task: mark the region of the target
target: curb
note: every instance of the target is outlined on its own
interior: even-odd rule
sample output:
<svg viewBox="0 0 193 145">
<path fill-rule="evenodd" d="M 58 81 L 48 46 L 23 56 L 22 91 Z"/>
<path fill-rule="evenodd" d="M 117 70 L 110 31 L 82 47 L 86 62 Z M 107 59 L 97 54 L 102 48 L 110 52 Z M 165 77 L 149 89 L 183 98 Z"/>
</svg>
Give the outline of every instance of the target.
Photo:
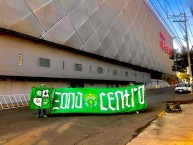
<svg viewBox="0 0 193 145">
<path fill-rule="evenodd" d="M 159 117 L 163 117 L 163 116 L 165 113 L 165 111 L 163 111 L 159 113 L 158 116 Z"/>
</svg>

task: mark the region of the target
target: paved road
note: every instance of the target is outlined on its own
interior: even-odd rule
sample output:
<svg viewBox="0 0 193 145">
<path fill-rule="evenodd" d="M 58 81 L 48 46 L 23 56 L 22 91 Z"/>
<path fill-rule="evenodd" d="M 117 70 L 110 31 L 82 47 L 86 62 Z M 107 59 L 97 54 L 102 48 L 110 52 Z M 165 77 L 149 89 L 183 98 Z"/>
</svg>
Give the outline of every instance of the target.
<svg viewBox="0 0 193 145">
<path fill-rule="evenodd" d="M 124 145 L 128 142 L 142 130 L 148 123 L 157 118 L 157 114 L 161 112 L 165 107 L 165 102 L 172 99 L 173 88 L 169 88 L 146 92 L 146 96 L 148 104 L 147 110 L 138 114 L 134 113 L 115 115 L 75 115 L 51 116 L 45 119 L 44 118 L 36 119 L 35 116 L 36 115 L 34 111 L 27 108 L 23 108 L 0 111 L 0 144 L 19 145 L 17 144 L 24 145 L 26 144 L 31 145 L 46 144 L 69 145 Z"/>
<path fill-rule="evenodd" d="M 192 118 L 193 110 L 193 104 L 182 104 L 181 107 L 182 108 L 182 112 L 181 113 L 177 112 L 173 113 L 164 113 L 162 116 L 155 120 L 146 128 L 135 138 L 130 142 L 126 145 L 174 145 L 193 145 L 193 133 L 192 135 L 193 129 L 193 116 Z M 189 97 L 193 98 L 193 95 L 189 96 Z"/>
</svg>

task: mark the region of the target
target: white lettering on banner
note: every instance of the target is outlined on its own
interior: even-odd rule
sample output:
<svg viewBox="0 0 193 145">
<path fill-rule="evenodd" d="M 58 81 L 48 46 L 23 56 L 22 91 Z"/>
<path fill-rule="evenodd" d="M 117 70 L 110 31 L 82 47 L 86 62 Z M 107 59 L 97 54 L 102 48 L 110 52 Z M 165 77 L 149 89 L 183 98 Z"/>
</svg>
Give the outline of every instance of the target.
<svg viewBox="0 0 193 145">
<path fill-rule="evenodd" d="M 103 100 L 104 96 L 105 96 L 107 95 L 103 92 L 101 93 L 100 94 L 100 109 L 103 110 L 107 111 L 107 107 L 106 109 L 103 105 Z"/>
<path fill-rule="evenodd" d="M 119 110 L 119 94 L 121 95 L 121 99 L 123 95 L 122 93 L 122 91 L 117 91 L 117 92 L 115 92 L 116 99 L 117 101 L 116 101 L 116 108 L 117 108 L 117 110 Z M 122 100 L 123 101 L 123 100 Z M 123 103 L 123 102 L 122 102 Z"/>
<path fill-rule="evenodd" d="M 82 96 L 83 96 L 81 92 L 76 93 L 79 95 L 77 97 L 76 95 L 76 100 L 75 107 L 79 109 L 80 108 L 82 108 Z M 78 103 L 79 101 L 79 105 L 78 107 Z"/>
<path fill-rule="evenodd" d="M 67 102 L 68 98 L 68 93 L 64 93 L 61 95 L 61 99 L 60 108 L 62 109 L 66 109 L 67 108 L 67 104 L 68 100 Z M 65 106 L 62 104 L 65 103 Z M 65 97 L 64 96 L 65 94 Z M 65 102 L 64 100 L 65 99 Z M 64 107 L 63 108 L 63 106 L 64 106 Z"/>
<path fill-rule="evenodd" d="M 114 108 L 113 108 L 111 104 L 113 104 L 110 102 L 114 100 L 113 94 L 114 96 L 114 93 L 110 92 L 107 94 L 108 98 L 108 106 L 110 110 L 114 111 L 116 109 Z M 112 97 L 111 98 L 111 96 L 112 96 Z"/>
<path fill-rule="evenodd" d="M 71 98 L 72 98 L 72 104 L 71 108 L 74 109 L 75 103 L 75 93 L 69 93 L 69 97 Z M 73 97 L 71 97 L 71 96 L 72 96 Z"/>
<path fill-rule="evenodd" d="M 63 94 L 56 92 L 55 94 L 59 95 L 60 94 L 61 96 L 57 98 L 60 98 L 60 100 L 55 100 L 54 103 L 55 101 L 55 105 L 53 106 L 57 106 L 56 103 L 60 103 L 60 107 L 59 108 L 57 107 L 53 107 L 53 110 L 64 109 L 70 109 L 68 108 L 72 109 L 76 108 L 78 109 L 82 108 L 82 94 L 81 92 L 77 92 L 76 94 L 71 92 L 69 93 L 61 93 Z"/>
<path fill-rule="evenodd" d="M 131 100 L 132 104 L 132 107 L 135 107 L 134 100 L 134 95 L 137 90 L 138 92 L 138 89 L 136 88 L 132 88 L 131 91 L 132 96 Z"/>
<path fill-rule="evenodd" d="M 61 95 L 61 92 L 57 92 L 54 94 L 58 95 Z"/>
<path fill-rule="evenodd" d="M 118 90 L 114 92 L 106 92 L 108 93 L 101 92 L 99 95 L 100 106 L 99 106 L 101 111 L 106 111 L 110 110 L 113 111 L 123 109 L 132 108 L 130 107 L 135 107 L 135 102 L 135 101 L 139 101 L 137 102 L 136 103 L 140 104 L 144 104 L 145 103 L 144 90 L 145 89 L 144 86 L 140 86 L 140 87 L 127 90 L 128 89 L 122 90 Z M 62 93 L 56 92 L 55 95 L 56 95 L 55 98 L 56 100 L 54 102 L 53 110 L 64 109 L 79 109 L 83 108 L 83 93 L 79 92 L 70 92 Z M 134 97 L 136 96 L 137 98 Z"/>
<path fill-rule="evenodd" d="M 129 93 L 128 95 L 128 90 L 125 90 L 125 95 L 122 97 L 126 98 L 122 100 L 126 100 L 126 103 L 125 103 L 127 107 L 129 107 L 130 109 L 131 105 L 129 105 L 129 99 L 128 99 L 130 95 Z M 122 106 L 122 108 L 123 108 L 123 107 Z"/>
<path fill-rule="evenodd" d="M 140 86 L 139 88 L 138 86 L 138 99 L 140 104 L 144 104 L 145 102 L 144 89 L 145 89 L 144 86 Z M 141 91 L 140 92 L 140 90 L 141 90 Z"/>
<path fill-rule="evenodd" d="M 129 98 L 130 94 L 129 95 L 127 90 L 125 90 L 125 96 L 123 91 L 117 91 L 115 92 L 116 100 L 116 109 L 119 110 L 120 109 L 119 102 L 120 99 L 118 98 L 121 98 L 121 105 L 122 109 L 125 108 L 125 104 L 127 107 L 130 107 L 129 103 L 128 100 L 129 102 L 128 96 Z"/>
<path fill-rule="evenodd" d="M 131 107 L 135 107 L 135 103 L 134 100 L 135 102 L 134 94 L 137 93 L 138 93 L 138 100 L 140 104 L 144 104 L 145 103 L 144 96 L 144 86 L 137 88 L 135 88 L 131 89 L 131 94 L 128 93 L 128 90 L 121 91 L 117 91 L 114 93 L 110 92 L 106 94 L 107 93 L 102 92 L 100 95 L 100 109 L 103 110 L 107 111 L 109 109 L 113 111 L 115 110 L 119 110 L 120 108 L 121 107 L 123 109 L 127 107 L 129 108 Z M 104 103 L 102 102 L 106 102 L 103 100 L 108 100 L 108 108 L 104 107 Z M 112 104 L 114 104 L 115 102 L 116 101 L 116 108 L 113 108 Z M 129 98 L 131 95 L 131 104 L 129 104 Z M 122 106 L 118 106 L 120 105 L 119 101 L 121 100 L 121 105 Z"/>
</svg>

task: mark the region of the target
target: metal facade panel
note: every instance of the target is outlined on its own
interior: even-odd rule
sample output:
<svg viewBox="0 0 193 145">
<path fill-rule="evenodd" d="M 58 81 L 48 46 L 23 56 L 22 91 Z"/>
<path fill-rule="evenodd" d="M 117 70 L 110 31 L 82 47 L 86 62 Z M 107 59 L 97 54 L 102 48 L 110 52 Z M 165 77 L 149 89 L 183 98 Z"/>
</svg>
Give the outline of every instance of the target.
<svg viewBox="0 0 193 145">
<path fill-rule="evenodd" d="M 108 31 L 108 33 L 102 42 L 102 44 L 106 50 L 108 50 L 113 40 L 113 36 L 111 32 L 112 31 Z"/>
<path fill-rule="evenodd" d="M 98 31 L 101 43 L 104 39 L 105 39 L 108 34 L 110 30 L 109 26 L 108 26 L 106 21 L 104 18 L 103 20 L 100 24 L 96 29 Z"/>
<path fill-rule="evenodd" d="M 55 24 L 54 28 L 49 29 L 47 32 L 42 35 L 46 40 L 55 42 L 60 44 L 64 44 L 74 33 L 76 33 L 72 25 L 69 20 L 69 18 L 70 17 L 66 16 L 57 23 Z"/>
<path fill-rule="evenodd" d="M 120 28 L 119 29 L 119 24 L 117 20 L 115 19 L 113 23 L 111 24 L 110 28 L 111 34 L 112 32 L 113 37 L 116 37 L 117 33 L 118 33 Z"/>
<path fill-rule="evenodd" d="M 118 51 L 117 46 L 115 40 L 113 41 L 112 42 L 106 54 L 109 58 L 113 58 L 117 55 Z"/>
<path fill-rule="evenodd" d="M 31 11 L 35 11 L 41 8 L 48 3 L 52 1 L 50 0 L 25 0 L 25 1 L 31 10 Z"/>
<path fill-rule="evenodd" d="M 103 45 L 102 46 L 101 42 L 98 48 L 95 52 L 95 54 L 102 55 L 100 56 L 105 56 L 105 55 L 107 51 L 107 49 L 105 49 Z"/>
<path fill-rule="evenodd" d="M 89 17 L 88 17 L 82 25 L 78 28 L 77 32 L 79 36 L 83 43 L 84 45 L 85 43 L 94 31 L 94 27 Z"/>
<path fill-rule="evenodd" d="M 116 44 L 118 51 L 123 43 L 124 39 L 124 38 L 123 34 L 119 31 L 115 37 L 114 39 L 115 39 Z"/>
<path fill-rule="evenodd" d="M 87 20 L 89 16 L 85 9 L 85 8 L 83 4 L 81 4 L 78 6 L 69 13 L 70 20 L 75 29 L 78 30 L 81 25 Z"/>
<path fill-rule="evenodd" d="M 85 0 L 84 3 L 85 8 L 90 16 L 92 13 L 94 13 L 95 10 L 98 9 L 99 5 L 97 1 L 98 0 Z"/>
<path fill-rule="evenodd" d="M 60 4 L 58 0 L 54 0 L 44 5 L 40 8 L 36 10 L 33 12 L 35 16 L 36 16 L 38 20 L 45 30 L 46 31 L 50 29 L 52 27 L 58 22 L 59 22 L 59 20 L 63 18 L 66 14 L 63 9 L 61 4 Z"/>
<path fill-rule="evenodd" d="M 97 0 L 100 5 L 102 3 L 106 0 Z"/>
<path fill-rule="evenodd" d="M 19 20 L 9 27 L 9 29 L 25 34 L 39 38 L 41 38 L 41 33 L 45 32 L 44 31 L 40 24 L 38 22 L 34 15 L 31 13 L 29 14 L 23 19 L 21 19 Z"/>
<path fill-rule="evenodd" d="M 172 73 L 171 68 L 173 62 L 169 59 L 169 55 L 161 49 L 159 32 L 162 32 L 166 38 L 166 42 L 169 47 L 172 47 L 172 38 L 156 17 L 152 13 L 146 4 L 144 0 L 40 0 L 0 0 L 0 27 L 5 28 L 50 41 L 86 51 L 121 61 L 167 73 Z"/>
<path fill-rule="evenodd" d="M 79 3 L 80 5 L 80 2 L 76 0 L 59 0 L 62 5 L 63 8 L 66 14 L 67 12 L 67 14 L 70 13 Z"/>
<path fill-rule="evenodd" d="M 91 14 L 89 14 L 91 21 L 95 28 L 97 28 L 104 18 L 104 16 L 100 7 L 99 7 Z"/>
<path fill-rule="evenodd" d="M 84 50 L 92 53 L 96 53 L 94 52 L 99 48 L 100 44 L 100 39 L 97 31 L 95 31 L 90 37 L 87 41 L 83 47 Z"/>
<path fill-rule="evenodd" d="M 77 33 L 73 33 L 72 37 L 71 35 L 70 37 L 64 44 L 64 45 L 69 46 L 76 49 L 82 49 L 83 44 L 81 40 L 80 39 L 80 38 Z"/>
<path fill-rule="evenodd" d="M 123 61 L 123 58 L 121 53 L 119 52 L 118 52 L 115 57 L 116 60 Z"/>
<path fill-rule="evenodd" d="M 0 23 L 0 27 L 4 28 L 8 28 L 22 19 L 26 19 L 24 18 L 27 17 L 31 12 L 29 8 L 26 4 L 24 0 L 19 0 L 21 1 L 15 0 L 0 0 L 0 18 L 1 16 Z"/>
<path fill-rule="evenodd" d="M 124 56 L 125 52 L 129 46 L 127 42 L 127 41 L 124 40 L 119 50 L 120 55 L 121 53 L 122 59 Z"/>
</svg>

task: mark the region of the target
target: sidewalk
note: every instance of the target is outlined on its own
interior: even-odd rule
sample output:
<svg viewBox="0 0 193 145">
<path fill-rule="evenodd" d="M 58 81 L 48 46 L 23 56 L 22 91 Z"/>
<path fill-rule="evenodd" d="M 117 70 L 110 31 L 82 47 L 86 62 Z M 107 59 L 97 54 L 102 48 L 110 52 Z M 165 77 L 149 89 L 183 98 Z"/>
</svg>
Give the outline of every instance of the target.
<svg viewBox="0 0 193 145">
<path fill-rule="evenodd" d="M 181 105 L 182 111 L 181 113 L 165 113 L 160 117 L 154 121 L 135 138 L 128 143 L 126 144 L 129 145 L 179 145 L 193 145 L 193 104 L 191 103 L 189 104 L 183 104 Z M 191 100 L 193 99 L 193 95 L 187 94 L 181 96 L 175 94 L 174 102 L 175 101 L 181 101 L 185 103 L 192 102 Z"/>
</svg>

